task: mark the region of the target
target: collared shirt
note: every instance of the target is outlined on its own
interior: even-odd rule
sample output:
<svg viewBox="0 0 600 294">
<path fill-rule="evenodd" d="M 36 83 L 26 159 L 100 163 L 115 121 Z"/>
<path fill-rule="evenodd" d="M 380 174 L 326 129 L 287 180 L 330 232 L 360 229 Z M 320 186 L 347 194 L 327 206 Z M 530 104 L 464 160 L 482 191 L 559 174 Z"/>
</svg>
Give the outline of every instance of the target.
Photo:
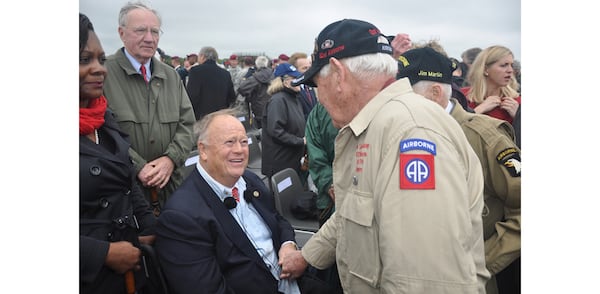
<svg viewBox="0 0 600 294">
<path fill-rule="evenodd" d="M 251 203 L 246 202 L 245 197 L 239 197 L 239 202 L 236 207 L 228 210 L 246 234 L 271 272 L 275 279 L 279 281 L 279 290 L 285 293 L 300 293 L 295 280 L 280 280 L 279 276 L 281 271 L 278 261 L 278 257 L 273 245 L 271 231 L 258 212 Z M 227 197 L 232 197 L 232 191 L 233 187 L 227 187 L 219 183 L 207 173 L 200 163 L 196 163 L 197 170 L 206 181 L 215 193 L 222 201 Z M 239 195 L 244 195 L 246 188 L 246 182 L 241 176 L 234 186 L 238 188 Z"/>
<path fill-rule="evenodd" d="M 138 72 L 141 76 L 142 73 L 140 69 L 140 66 L 143 65 L 139 62 L 130 54 L 129 53 L 125 47 L 124 51 L 125 55 L 132 65 Z M 146 69 L 146 81 L 150 81 L 151 74 L 150 65 L 150 61 L 151 59 L 150 58 L 148 62 L 144 64 L 144 66 Z"/>
<path fill-rule="evenodd" d="M 450 100 L 449 99 L 447 106 L 446 105 L 445 111 L 449 114 L 451 113 L 454 107 L 454 103 Z"/>
</svg>

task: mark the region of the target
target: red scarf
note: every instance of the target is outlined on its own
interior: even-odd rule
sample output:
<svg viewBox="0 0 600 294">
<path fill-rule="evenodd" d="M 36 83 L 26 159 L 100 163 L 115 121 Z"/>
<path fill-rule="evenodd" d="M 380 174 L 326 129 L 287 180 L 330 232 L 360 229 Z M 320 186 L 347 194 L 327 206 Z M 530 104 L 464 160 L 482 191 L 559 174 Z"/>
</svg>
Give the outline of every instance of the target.
<svg viewBox="0 0 600 294">
<path fill-rule="evenodd" d="M 89 104 L 87 108 L 79 108 L 79 115 L 80 135 L 86 135 L 92 133 L 96 129 L 97 129 L 104 124 L 104 115 L 107 108 L 107 101 L 104 96 L 100 96 L 100 97 L 90 100 Z"/>
</svg>

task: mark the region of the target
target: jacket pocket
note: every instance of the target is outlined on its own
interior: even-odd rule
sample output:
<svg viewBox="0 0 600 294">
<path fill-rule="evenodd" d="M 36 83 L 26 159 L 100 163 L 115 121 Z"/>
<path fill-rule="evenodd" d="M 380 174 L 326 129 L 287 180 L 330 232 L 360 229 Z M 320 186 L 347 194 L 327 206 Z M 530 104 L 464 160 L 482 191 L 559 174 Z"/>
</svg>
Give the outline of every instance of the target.
<svg viewBox="0 0 600 294">
<path fill-rule="evenodd" d="M 179 111 L 174 109 L 173 110 L 167 109 L 160 109 L 158 113 L 158 117 L 160 122 L 163 123 L 176 123 L 178 122 L 180 118 Z"/>
<path fill-rule="evenodd" d="M 344 229 L 341 237 L 342 243 L 341 251 L 344 253 L 342 257 L 347 262 L 350 274 L 366 283 L 372 287 L 377 288 L 380 281 L 381 269 L 381 265 L 378 242 L 378 233 L 377 229 L 374 225 L 374 202 L 373 195 L 369 193 L 353 190 L 343 202 L 339 210 L 339 212 L 342 217 Z"/>
<path fill-rule="evenodd" d="M 180 116 L 179 115 L 179 111 L 174 109 L 166 108 L 162 108 L 164 109 L 159 109 L 158 114 L 158 119 L 161 125 L 162 126 L 168 128 L 169 136 L 171 137 L 177 132 L 177 128 L 179 123 Z"/>
</svg>

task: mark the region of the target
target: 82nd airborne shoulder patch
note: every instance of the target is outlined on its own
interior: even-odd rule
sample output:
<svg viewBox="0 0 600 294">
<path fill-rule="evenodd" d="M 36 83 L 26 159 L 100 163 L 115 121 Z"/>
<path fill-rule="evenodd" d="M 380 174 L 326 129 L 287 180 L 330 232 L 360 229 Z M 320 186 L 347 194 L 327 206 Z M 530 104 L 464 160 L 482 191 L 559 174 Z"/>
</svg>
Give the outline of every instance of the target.
<svg viewBox="0 0 600 294">
<path fill-rule="evenodd" d="M 520 155 L 519 151 L 515 148 L 508 148 L 501 151 L 496 157 L 498 162 L 505 167 L 512 177 L 521 177 L 521 162 Z"/>
<path fill-rule="evenodd" d="M 414 138 L 416 139 L 408 139 L 400 142 L 400 153 L 399 157 L 400 175 L 400 189 L 435 189 L 435 178 L 434 155 L 436 155 L 436 147 L 435 143 L 426 140 Z M 431 154 L 406 154 L 405 152 L 412 150 L 422 150 Z"/>
</svg>

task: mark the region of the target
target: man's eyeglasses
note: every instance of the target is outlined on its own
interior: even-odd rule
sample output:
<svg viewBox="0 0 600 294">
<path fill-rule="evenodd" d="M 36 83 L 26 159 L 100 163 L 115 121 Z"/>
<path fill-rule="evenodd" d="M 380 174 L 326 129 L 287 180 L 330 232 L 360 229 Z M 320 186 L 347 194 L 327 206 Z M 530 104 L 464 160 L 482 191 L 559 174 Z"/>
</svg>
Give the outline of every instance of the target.
<svg viewBox="0 0 600 294">
<path fill-rule="evenodd" d="M 149 31 L 154 38 L 157 38 L 161 36 L 163 32 L 160 28 L 154 28 L 140 27 L 136 27 L 138 28 L 133 28 L 131 29 L 136 36 L 144 36 Z"/>
</svg>

